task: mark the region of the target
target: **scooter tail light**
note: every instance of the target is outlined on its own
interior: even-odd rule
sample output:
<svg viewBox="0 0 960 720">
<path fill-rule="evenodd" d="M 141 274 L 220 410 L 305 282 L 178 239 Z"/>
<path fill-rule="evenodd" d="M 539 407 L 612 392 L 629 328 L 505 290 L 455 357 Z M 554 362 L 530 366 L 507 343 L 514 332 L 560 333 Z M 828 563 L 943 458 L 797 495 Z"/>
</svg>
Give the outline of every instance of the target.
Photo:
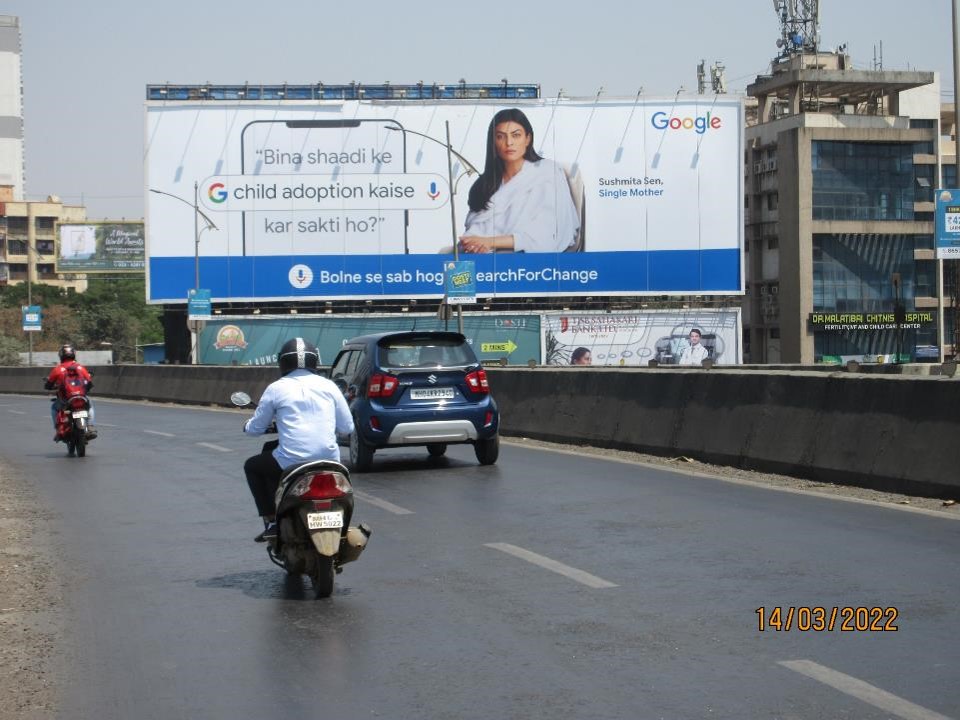
<svg viewBox="0 0 960 720">
<path fill-rule="evenodd" d="M 306 499 L 325 499 L 341 497 L 353 491 L 348 479 L 343 474 L 336 472 L 318 472 L 309 474 L 298 480 L 291 493 L 296 494 Z"/>
</svg>

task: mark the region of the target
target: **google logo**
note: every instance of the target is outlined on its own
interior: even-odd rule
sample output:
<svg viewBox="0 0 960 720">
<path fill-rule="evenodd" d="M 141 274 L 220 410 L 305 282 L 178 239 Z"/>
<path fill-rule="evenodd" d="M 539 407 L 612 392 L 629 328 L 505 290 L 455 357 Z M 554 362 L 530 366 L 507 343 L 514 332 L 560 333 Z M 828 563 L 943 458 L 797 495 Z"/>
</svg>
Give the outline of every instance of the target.
<svg viewBox="0 0 960 720">
<path fill-rule="evenodd" d="M 721 126 L 721 118 L 714 116 L 709 112 L 705 115 L 694 117 L 671 117 L 667 113 L 660 111 L 653 114 L 651 118 L 651 123 L 654 128 L 660 130 L 668 129 L 673 130 L 694 130 L 699 134 L 703 134 L 709 129 L 719 129 Z"/>
<path fill-rule="evenodd" d="M 228 194 L 225 189 L 225 184 L 217 182 L 210 185 L 208 189 L 208 196 L 211 202 L 218 203 L 223 203 L 227 198 Z"/>
</svg>

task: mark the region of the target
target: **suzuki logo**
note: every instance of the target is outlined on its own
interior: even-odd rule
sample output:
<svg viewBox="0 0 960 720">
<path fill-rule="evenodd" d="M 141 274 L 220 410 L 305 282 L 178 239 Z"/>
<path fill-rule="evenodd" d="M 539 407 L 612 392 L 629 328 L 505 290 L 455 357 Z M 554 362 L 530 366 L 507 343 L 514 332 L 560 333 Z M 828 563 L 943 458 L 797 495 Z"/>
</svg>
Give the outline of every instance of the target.
<svg viewBox="0 0 960 720">
<path fill-rule="evenodd" d="M 438 380 L 437 376 L 433 374 L 432 374 L 427 377 L 427 381 L 432 384 L 435 384 Z"/>
</svg>

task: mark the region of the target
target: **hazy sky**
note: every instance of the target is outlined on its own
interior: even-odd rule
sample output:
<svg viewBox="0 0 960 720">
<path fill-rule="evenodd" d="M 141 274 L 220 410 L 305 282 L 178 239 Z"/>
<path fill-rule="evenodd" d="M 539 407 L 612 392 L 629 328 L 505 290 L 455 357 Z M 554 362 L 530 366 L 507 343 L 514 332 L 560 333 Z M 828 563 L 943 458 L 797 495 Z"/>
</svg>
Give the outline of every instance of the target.
<svg viewBox="0 0 960 720">
<path fill-rule="evenodd" d="M 772 0 L 689 0 L 685 2 L 533 0 L 488 3 L 283 0 L 124 2 L 61 0 L 7 0 L 0 12 L 21 18 L 27 200 L 54 194 L 71 204 L 86 203 L 89 219 L 140 219 L 144 213 L 143 128 L 145 85 L 160 83 L 350 83 L 456 83 L 461 77 L 472 83 L 520 82 L 541 84 L 542 95 L 594 96 L 602 85 L 605 95 L 634 97 L 642 86 L 645 96 L 673 96 L 681 85 L 695 94 L 699 60 L 724 63 L 729 91 L 742 93 L 755 76 L 768 70 L 780 32 Z M 951 1 L 947 0 L 821 0 L 821 45 L 829 48 L 845 42 L 856 67 L 869 70 L 882 53 L 883 69 L 914 69 L 940 72 L 943 97 L 952 101 Z"/>
</svg>

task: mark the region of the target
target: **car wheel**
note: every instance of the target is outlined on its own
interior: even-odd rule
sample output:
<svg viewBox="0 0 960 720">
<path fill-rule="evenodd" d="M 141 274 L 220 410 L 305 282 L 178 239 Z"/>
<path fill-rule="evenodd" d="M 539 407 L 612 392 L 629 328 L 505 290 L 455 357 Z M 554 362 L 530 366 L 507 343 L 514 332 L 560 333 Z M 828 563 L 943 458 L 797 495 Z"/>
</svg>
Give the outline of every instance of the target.
<svg viewBox="0 0 960 720">
<path fill-rule="evenodd" d="M 349 447 L 351 464 L 355 472 L 361 473 L 369 471 L 371 466 L 374 452 L 374 448 L 367 444 L 355 429 L 351 434 Z"/>
<path fill-rule="evenodd" d="M 482 465 L 492 465 L 497 461 L 499 453 L 499 435 L 494 435 L 493 437 L 482 440 L 477 440 L 474 445 L 476 455 L 478 462 Z"/>
<path fill-rule="evenodd" d="M 431 443 L 426 446 L 430 457 L 441 457 L 445 455 L 447 448 L 447 444 L 443 443 Z"/>
</svg>

